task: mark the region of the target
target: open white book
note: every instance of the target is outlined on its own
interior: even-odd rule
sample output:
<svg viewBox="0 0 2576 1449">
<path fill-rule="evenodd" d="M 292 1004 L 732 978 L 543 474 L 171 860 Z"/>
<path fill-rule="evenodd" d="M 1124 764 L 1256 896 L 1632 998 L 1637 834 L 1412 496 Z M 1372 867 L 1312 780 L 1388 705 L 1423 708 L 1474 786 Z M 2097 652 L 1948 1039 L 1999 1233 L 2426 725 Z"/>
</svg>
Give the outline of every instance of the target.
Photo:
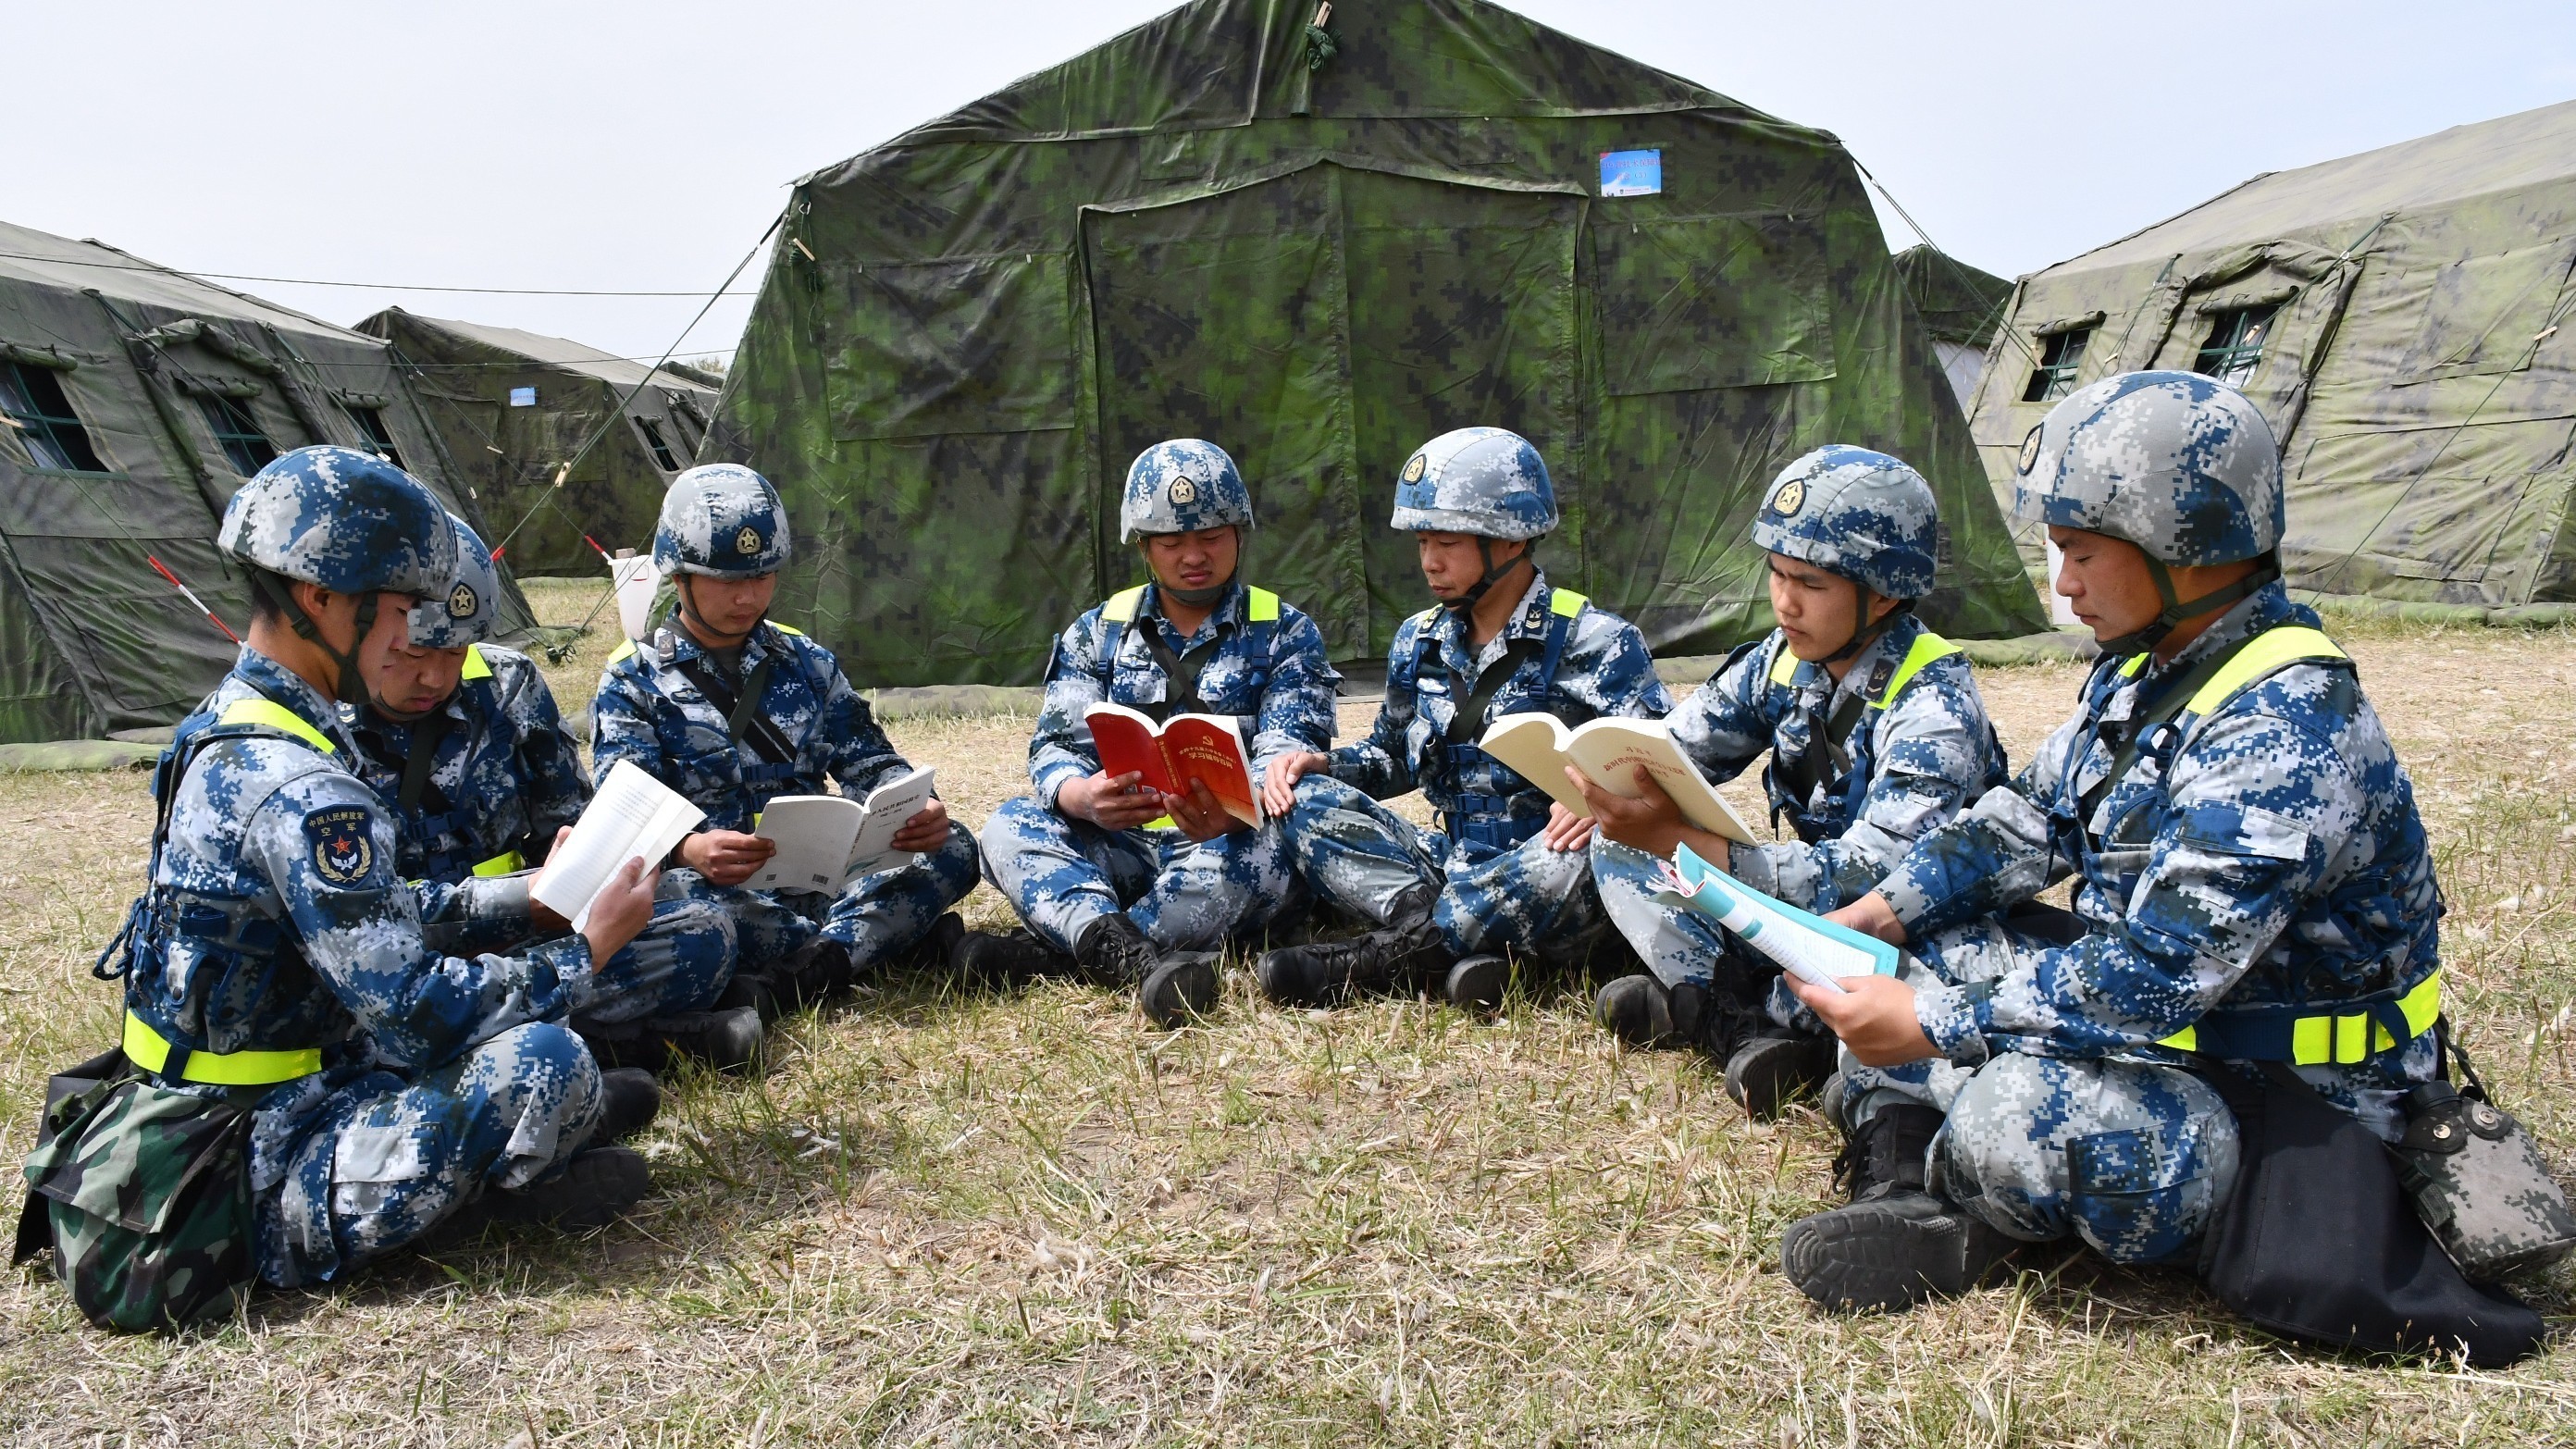
<svg viewBox="0 0 2576 1449">
<path fill-rule="evenodd" d="M 1577 815 L 1591 815 L 1582 795 L 1562 773 L 1571 764 L 1605 791 L 1629 799 L 1643 793 L 1636 780 L 1649 774 L 1680 807 L 1690 825 L 1739 843 L 1756 843 L 1751 831 L 1674 743 L 1666 724 L 1658 719 L 1600 718 L 1571 729 L 1543 711 L 1507 714 L 1488 726 L 1479 747 L 1529 780 Z"/>
<path fill-rule="evenodd" d="M 923 809 L 934 796 L 934 769 L 922 766 L 875 788 L 863 804 L 837 795 L 776 796 L 763 808 L 755 834 L 775 842 L 777 848 L 764 867 L 744 884 L 748 889 L 838 893 L 848 882 L 911 858 L 911 853 L 896 850 L 892 843 L 904 824 Z"/>
<path fill-rule="evenodd" d="M 1873 974 L 1895 975 L 1900 957 L 1896 948 L 1754 890 L 1706 862 L 1686 844 L 1677 847 L 1672 861 L 1665 863 L 1658 898 L 1707 916 L 1802 980 L 1838 992 L 1846 990 L 1841 978 Z"/>
<path fill-rule="evenodd" d="M 531 891 L 532 898 L 570 921 L 575 932 L 585 929 L 591 902 L 628 859 L 640 858 L 652 869 L 705 818 L 705 812 L 630 762 L 618 761 L 567 837 L 551 854 Z"/>
</svg>

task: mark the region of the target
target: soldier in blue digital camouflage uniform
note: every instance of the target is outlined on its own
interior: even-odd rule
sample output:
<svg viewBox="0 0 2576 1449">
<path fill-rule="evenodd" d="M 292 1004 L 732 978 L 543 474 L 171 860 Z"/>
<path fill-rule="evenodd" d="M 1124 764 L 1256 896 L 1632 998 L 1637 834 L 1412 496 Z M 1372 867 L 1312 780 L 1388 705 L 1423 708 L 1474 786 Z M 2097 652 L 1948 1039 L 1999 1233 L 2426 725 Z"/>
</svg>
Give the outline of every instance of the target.
<svg viewBox="0 0 2576 1449">
<path fill-rule="evenodd" d="M 387 654 L 350 726 L 363 757 L 353 763 L 402 823 L 396 871 L 414 886 L 430 941 L 441 951 L 515 951 L 569 931 L 568 923 L 529 897 L 534 872 L 590 799 L 589 783 L 542 674 L 525 654 L 493 644 L 500 600 L 498 575 L 481 539 L 460 520 L 451 520 L 458 539 L 458 575 L 423 606 L 429 627 Z M 753 1061 L 762 1039 L 758 1011 L 747 1003 L 716 1011 L 728 987 L 733 950 L 732 918 L 721 907 L 675 895 L 656 905 L 653 922 L 630 946 L 599 968 L 599 996 L 574 1025 L 604 1058 L 655 1066 L 668 1048 L 728 1069 Z"/>
<path fill-rule="evenodd" d="M 627 644 L 612 654 L 593 704 L 593 781 L 624 760 L 654 776 L 706 812 L 704 824 L 674 851 L 674 875 L 693 897 L 722 905 L 736 922 L 737 973 L 764 978 L 777 996 L 793 1003 L 814 1002 L 904 959 L 943 962 L 963 929 L 951 907 L 974 888 L 978 862 L 973 836 L 951 827 L 944 804 L 934 799 L 900 829 L 892 843 L 916 859 L 854 880 L 837 894 L 743 889 L 775 847 L 753 833 L 759 813 L 777 796 L 838 793 L 853 800 L 910 771 L 828 649 L 767 617 L 791 543 L 784 505 L 766 478 L 743 466 L 716 463 L 687 470 L 667 490 L 653 544 L 656 565 L 676 590 L 677 608 L 644 645 Z"/>
<path fill-rule="evenodd" d="M 2016 516 L 2046 525 L 2065 559 L 2057 585 L 2105 649 L 2077 707 L 2017 779 L 1918 842 L 1884 882 L 1836 917 L 1913 951 L 1902 978 L 1859 978 L 1847 994 L 1797 988 L 1846 1046 L 1841 1106 L 1855 1201 L 1790 1227 L 1781 1254 L 1788 1279 L 1828 1307 L 1895 1307 L 1978 1283 L 2019 1243 L 2074 1237 L 2120 1263 L 2188 1261 L 2238 1173 L 2238 1124 L 2204 1070 L 2259 1077 L 2262 1063 L 2282 1063 L 2386 1139 L 2398 1135 L 2397 1096 L 2437 1071 L 2439 891 L 2409 782 L 2348 661 L 2278 581 L 2283 499 L 2277 448 L 2266 421 L 2239 393 L 2199 374 L 2145 371 L 2102 380 L 2069 396 L 2030 433 L 2017 459 Z M 2074 914 L 2030 911 L 2029 897 L 2073 872 Z"/>
<path fill-rule="evenodd" d="M 988 979 L 1014 979 L 1071 964 L 1138 991 L 1141 1008 L 1159 1026 L 1212 1007 L 1219 985 L 1212 952 L 1298 911 L 1302 898 L 1277 819 L 1249 827 L 1225 812 L 1201 784 L 1187 796 L 1164 795 L 1102 770 L 1083 711 L 1103 700 L 1132 707 L 1160 720 L 1182 712 L 1237 716 L 1256 774 L 1283 756 L 1330 745 L 1337 683 L 1316 624 L 1271 592 L 1244 584 L 1237 564 L 1255 519 L 1246 486 L 1231 458 L 1213 443 L 1182 438 L 1155 444 L 1133 461 L 1121 501 L 1122 540 L 1138 546 L 1152 578 L 1081 615 L 1060 637 L 1049 666 L 1043 711 L 1029 750 L 1033 794 L 1006 802 L 985 824 L 982 840 L 988 876 L 1028 923 L 1029 930 L 971 937 L 960 956 L 969 971 Z"/>
<path fill-rule="evenodd" d="M 1667 720 L 1677 745 L 1712 782 L 1732 778 L 1768 750 L 1764 780 L 1775 826 L 1785 818 L 1797 840 L 1748 846 L 1694 829 L 1650 778 L 1632 800 L 1583 784 L 1599 830 L 1592 868 L 1607 911 L 1652 971 L 1611 981 L 1596 999 L 1597 1019 L 1632 1045 L 1696 1044 L 1724 1063 L 1726 1088 L 1755 1118 L 1771 1118 L 1786 1098 L 1821 1083 L 1833 1069 L 1835 1040 L 1782 986 L 1779 968 L 1731 940 L 1707 917 L 1656 903 L 1659 863 L 1682 841 L 1753 888 L 1821 914 L 1864 896 L 1923 833 L 1944 823 L 2004 777 L 2004 763 L 1964 654 L 1928 629 L 1910 610 L 1935 584 L 1938 514 L 1931 488 L 1911 467 L 1883 453 L 1835 444 L 1805 454 L 1779 474 L 1752 526 L 1753 543 L 1769 553 L 1769 587 L 1778 629 L 1741 649 Z"/>
<path fill-rule="evenodd" d="M 1435 977 L 1452 1003 L 1480 1011 L 1500 1004 L 1512 954 L 1568 966 L 1615 942 L 1593 885 L 1586 846 L 1593 824 L 1476 747 L 1486 725 L 1509 712 L 1545 711 L 1569 727 L 1603 716 L 1658 717 L 1672 707 L 1639 631 L 1569 590 L 1550 586 L 1532 550 L 1560 521 L 1552 485 L 1538 450 L 1510 431 L 1478 426 L 1430 440 L 1401 469 L 1390 526 L 1416 534 L 1426 580 L 1439 603 L 1399 624 L 1390 650 L 1386 694 L 1369 737 L 1331 752 L 1293 754 L 1274 765 L 1266 788 L 1271 810 L 1284 812 L 1301 877 L 1322 900 L 1373 926 L 1355 939 L 1273 949 L 1256 964 L 1263 991 L 1281 1003 L 1317 1004 Z M 1377 802 L 1422 789 L 1440 822 L 1423 832 Z"/>
<path fill-rule="evenodd" d="M 246 1171 L 256 1276 L 281 1287 L 331 1280 L 407 1242 L 478 1197 L 497 1215 L 597 1226 L 635 1202 L 649 1186 L 644 1161 L 628 1149 L 597 1146 L 608 1104 L 601 1074 L 577 1036 L 555 1022 L 588 1008 L 600 988 L 593 967 L 621 950 L 650 916 L 653 879 L 633 862 L 595 903 L 586 929 L 517 956 L 443 956 L 425 946 L 415 898 L 396 874 L 398 823 L 350 766 L 355 751 L 335 701 L 361 701 L 367 662 L 434 629 L 455 574 L 455 535 L 433 495 L 388 462 L 351 449 L 315 446 L 277 458 L 232 497 L 217 542 L 249 572 L 256 613 L 238 663 L 164 757 L 149 886 L 110 952 L 126 993 L 123 1055 L 140 1074 L 30 1161 L 29 1178 L 54 1201 L 59 1268 L 76 1293 L 123 1270 L 83 1256 L 84 1228 L 67 1233 L 64 1208 L 169 1190 L 192 1166 L 167 1151 L 225 1151 L 231 1132 L 171 1132 L 171 1123 L 196 1111 L 210 1124 L 247 1111 Z M 649 1097 L 622 1124 L 650 1115 Z"/>
</svg>

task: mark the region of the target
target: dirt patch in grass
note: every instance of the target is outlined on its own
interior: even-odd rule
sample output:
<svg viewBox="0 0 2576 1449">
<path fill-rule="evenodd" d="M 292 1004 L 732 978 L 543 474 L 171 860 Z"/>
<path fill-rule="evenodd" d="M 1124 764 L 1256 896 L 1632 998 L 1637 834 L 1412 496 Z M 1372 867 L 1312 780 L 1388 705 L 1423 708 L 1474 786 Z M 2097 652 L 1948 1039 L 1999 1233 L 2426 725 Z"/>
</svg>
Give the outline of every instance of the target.
<svg viewBox="0 0 2576 1449">
<path fill-rule="evenodd" d="M 658 1189 L 637 1220 L 572 1243 L 533 1232 L 438 1248 L 318 1292 L 260 1295 L 237 1323 L 170 1342 L 95 1334 L 36 1269 L 0 1277 L 0 1422 L 20 1441 L 772 1444 L 803 1441 L 1118 1443 L 2379 1444 L 2567 1442 L 2576 1381 L 2553 1356 L 2506 1375 L 2298 1356 L 2217 1314 L 2186 1278 L 2043 1253 L 2011 1285 L 1893 1319 L 1820 1317 L 1774 1271 L 1779 1228 L 1830 1200 L 1831 1133 L 1810 1113 L 1752 1126 L 1690 1056 L 1620 1053 L 1587 1024 L 1579 994 L 1541 993 L 1487 1024 L 1418 1002 L 1288 1014 L 1255 1004 L 1239 971 L 1207 1026 L 1153 1037 L 1109 994 L 1061 985 L 1004 998 L 921 979 L 783 1029 L 778 1061 L 760 1082 L 686 1080 L 646 1142 Z M 2368 629 L 2351 646 L 2414 774 L 2440 854 L 2455 1018 L 2511 1105 L 2554 1143 L 2576 1143 L 2576 1078 L 2565 1036 L 2576 1007 L 2576 765 L 2576 636 Z M 20 1159 L 44 1072 L 110 1040 L 116 997 L 87 971 L 138 877 L 149 814 L 135 775 L 0 777 L 0 825 L 19 846 L 0 865 L 0 1159 Z M 1023 788 L 1027 718 L 904 721 L 892 731 L 969 822 Z M 2065 714 L 2078 668 L 1992 670 L 1984 688 L 2017 761 Z M 604 642 L 549 670 L 568 708 L 588 694 Z M 2565 1272 L 2528 1286 L 2554 1316 L 2568 1311 Z M 550 621 L 591 593 L 540 594 Z M 968 913 L 999 922 L 1008 909 L 984 890 Z"/>
</svg>

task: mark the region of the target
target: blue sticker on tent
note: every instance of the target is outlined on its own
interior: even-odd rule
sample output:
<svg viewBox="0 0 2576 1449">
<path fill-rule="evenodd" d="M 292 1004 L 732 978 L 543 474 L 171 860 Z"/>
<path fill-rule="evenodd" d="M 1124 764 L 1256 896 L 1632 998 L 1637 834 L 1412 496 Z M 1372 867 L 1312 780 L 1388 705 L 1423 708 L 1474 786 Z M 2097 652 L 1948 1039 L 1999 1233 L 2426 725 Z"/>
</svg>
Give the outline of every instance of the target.
<svg viewBox="0 0 2576 1449">
<path fill-rule="evenodd" d="M 536 388 L 531 387 L 514 387 L 510 389 L 509 402 L 510 407 L 536 407 Z"/>
<path fill-rule="evenodd" d="M 1655 195 L 1663 190 L 1661 172 L 1661 151 L 1657 148 L 1606 152 L 1600 154 L 1600 193 L 1604 198 Z"/>
</svg>

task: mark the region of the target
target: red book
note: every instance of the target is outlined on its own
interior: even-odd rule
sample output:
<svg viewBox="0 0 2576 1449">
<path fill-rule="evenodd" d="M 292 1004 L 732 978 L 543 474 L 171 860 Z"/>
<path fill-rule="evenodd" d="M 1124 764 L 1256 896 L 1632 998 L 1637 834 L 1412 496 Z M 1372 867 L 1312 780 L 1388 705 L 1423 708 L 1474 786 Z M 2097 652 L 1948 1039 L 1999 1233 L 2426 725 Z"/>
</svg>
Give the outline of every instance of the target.
<svg viewBox="0 0 2576 1449">
<path fill-rule="evenodd" d="M 1193 781 L 1203 783 L 1228 814 L 1256 827 L 1263 818 L 1254 774 L 1238 722 L 1234 717 L 1183 713 L 1160 725 L 1139 710 L 1112 703 L 1091 704 L 1085 715 L 1103 771 L 1110 775 L 1138 773 L 1143 787 L 1174 795 L 1186 795 Z"/>
</svg>

